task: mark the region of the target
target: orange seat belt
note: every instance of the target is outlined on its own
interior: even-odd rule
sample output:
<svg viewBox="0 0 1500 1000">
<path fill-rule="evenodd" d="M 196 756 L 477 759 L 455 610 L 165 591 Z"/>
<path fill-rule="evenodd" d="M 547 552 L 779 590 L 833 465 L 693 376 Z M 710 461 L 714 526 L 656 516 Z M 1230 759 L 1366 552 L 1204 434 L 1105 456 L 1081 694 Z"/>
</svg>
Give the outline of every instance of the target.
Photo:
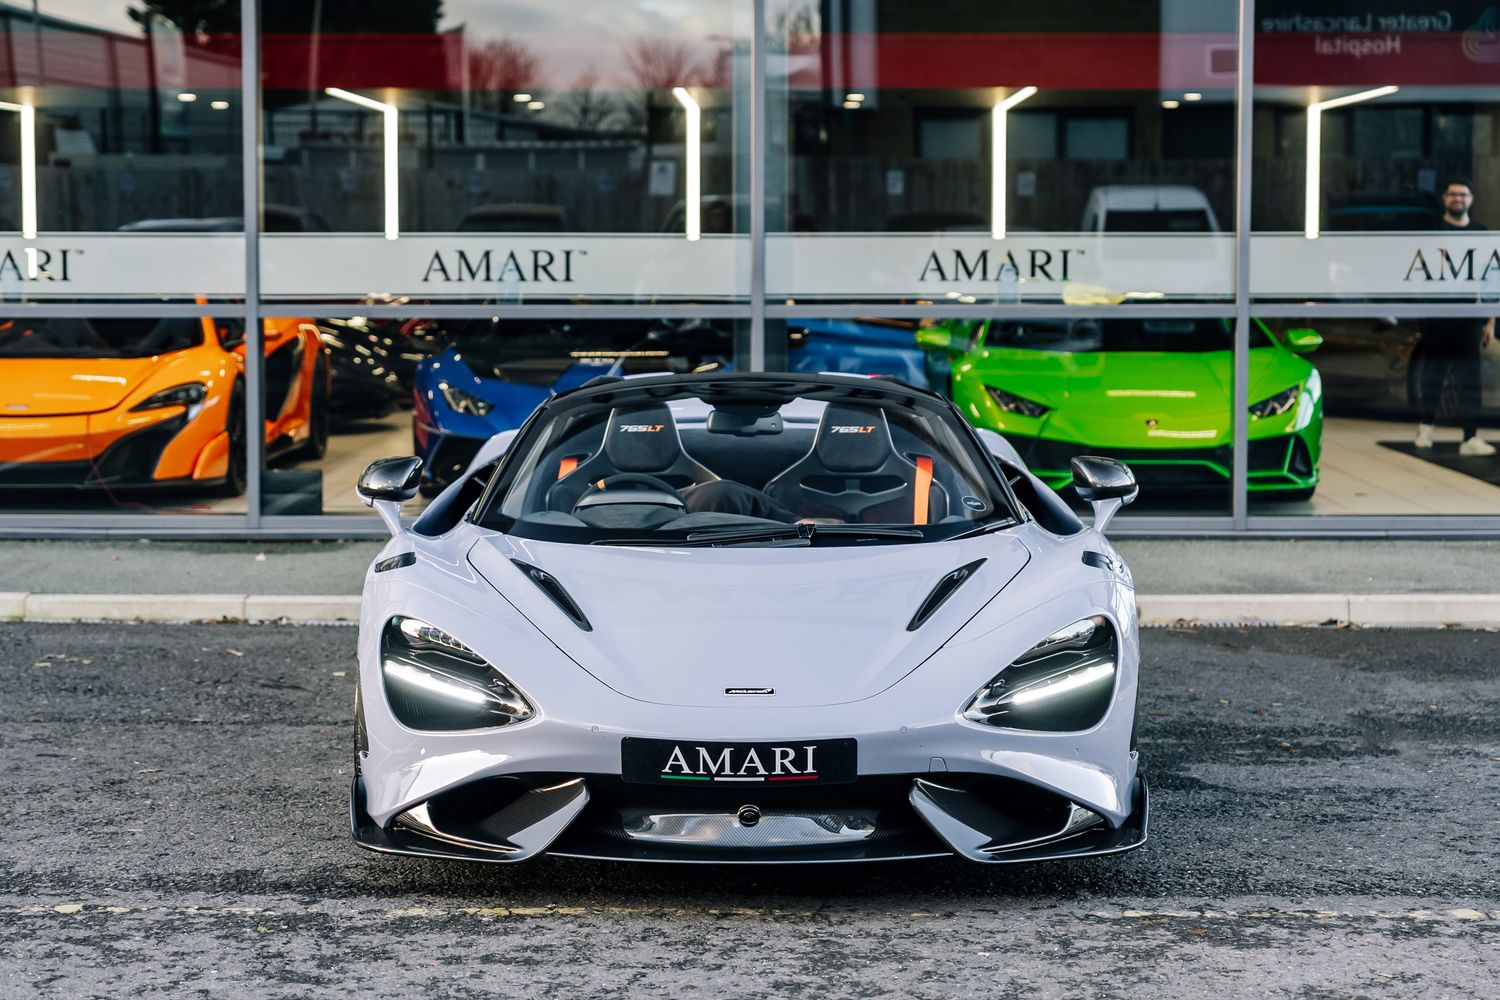
<svg viewBox="0 0 1500 1000">
<path fill-rule="evenodd" d="M 925 525 L 928 521 L 933 471 L 933 460 L 930 456 L 915 455 L 916 473 L 914 500 L 913 525 Z"/>
<path fill-rule="evenodd" d="M 557 479 L 560 480 L 566 477 L 576 469 L 580 460 L 576 457 L 565 457 L 560 460 L 557 476 Z"/>
</svg>

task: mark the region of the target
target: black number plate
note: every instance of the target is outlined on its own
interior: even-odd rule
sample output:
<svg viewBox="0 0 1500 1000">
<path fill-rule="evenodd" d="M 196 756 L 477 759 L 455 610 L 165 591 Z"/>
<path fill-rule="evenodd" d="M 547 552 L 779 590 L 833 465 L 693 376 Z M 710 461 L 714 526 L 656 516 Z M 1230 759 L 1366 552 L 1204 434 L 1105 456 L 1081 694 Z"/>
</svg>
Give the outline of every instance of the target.
<svg viewBox="0 0 1500 1000">
<path fill-rule="evenodd" d="M 622 775 L 626 782 L 680 785 L 781 784 L 788 786 L 854 782 L 857 775 L 857 741 L 853 739 L 792 740 L 770 743 L 738 743 L 661 740 L 627 737 L 622 740 Z"/>
</svg>

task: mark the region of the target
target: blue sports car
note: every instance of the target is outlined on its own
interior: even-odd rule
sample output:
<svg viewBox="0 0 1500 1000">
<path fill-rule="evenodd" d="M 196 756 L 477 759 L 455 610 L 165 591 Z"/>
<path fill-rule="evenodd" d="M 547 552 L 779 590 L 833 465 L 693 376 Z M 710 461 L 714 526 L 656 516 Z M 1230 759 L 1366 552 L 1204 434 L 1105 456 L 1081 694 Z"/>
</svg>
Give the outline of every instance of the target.
<svg viewBox="0 0 1500 1000">
<path fill-rule="evenodd" d="M 413 422 L 414 452 L 423 459 L 422 494 L 433 497 L 465 470 L 482 443 L 496 433 L 519 427 L 537 406 L 555 394 L 575 388 L 598 376 L 659 372 L 690 372 L 726 368 L 733 351 L 732 330 L 696 320 L 679 323 L 606 322 L 513 324 L 496 320 L 476 320 L 459 325 L 451 333 L 447 348 L 417 365 L 413 386 Z"/>
<path fill-rule="evenodd" d="M 688 372 L 732 368 L 733 334 L 729 325 L 700 320 L 680 322 L 547 322 L 523 326 L 492 320 L 466 322 L 452 331 L 448 347 L 417 365 L 413 388 L 414 453 L 423 459 L 422 494 L 433 497 L 466 469 L 482 442 L 497 433 L 519 427 L 536 407 L 555 394 L 577 387 L 598 376 L 658 372 Z M 794 319 L 787 321 L 787 369 L 799 373 L 833 372 L 893 376 L 919 388 L 946 389 L 946 356 L 921 350 L 915 339 L 916 323 L 873 319 L 846 320 Z"/>
</svg>

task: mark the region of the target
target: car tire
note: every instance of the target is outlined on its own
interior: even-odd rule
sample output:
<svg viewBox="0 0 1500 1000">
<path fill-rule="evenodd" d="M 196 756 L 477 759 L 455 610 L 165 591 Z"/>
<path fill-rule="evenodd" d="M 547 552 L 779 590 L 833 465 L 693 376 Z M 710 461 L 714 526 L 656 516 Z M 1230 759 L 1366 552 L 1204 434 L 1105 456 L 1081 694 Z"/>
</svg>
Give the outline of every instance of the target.
<svg viewBox="0 0 1500 1000">
<path fill-rule="evenodd" d="M 221 494 L 228 497 L 238 497 L 246 493 L 248 478 L 248 451 L 245 421 L 246 413 L 244 383 L 236 381 L 232 389 L 226 417 L 226 432 L 229 438 L 225 477 L 220 487 Z"/>
<path fill-rule="evenodd" d="M 320 364 L 315 369 L 315 374 L 309 407 L 309 437 L 299 452 L 300 459 L 319 460 L 327 455 L 331 424 L 331 412 L 328 389 L 328 374 L 324 365 Z"/>
</svg>

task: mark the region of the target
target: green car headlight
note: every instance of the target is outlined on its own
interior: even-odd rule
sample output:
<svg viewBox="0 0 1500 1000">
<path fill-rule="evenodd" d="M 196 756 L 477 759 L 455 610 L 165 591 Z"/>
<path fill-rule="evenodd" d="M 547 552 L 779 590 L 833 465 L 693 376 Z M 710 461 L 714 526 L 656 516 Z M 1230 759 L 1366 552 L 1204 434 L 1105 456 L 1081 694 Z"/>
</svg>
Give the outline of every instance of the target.
<svg viewBox="0 0 1500 1000">
<path fill-rule="evenodd" d="M 973 696 L 962 712 L 966 720 L 1006 728 L 1056 732 L 1079 731 L 1095 727 L 1107 712 L 1114 693 L 1118 656 L 1118 643 L 1114 628 L 1104 616 L 1094 616 L 1073 623 L 1047 636 L 1015 660 Z"/>
<path fill-rule="evenodd" d="M 381 637 L 381 662 L 385 692 L 394 716 L 404 725 L 416 730 L 445 731 L 498 727 L 530 719 L 536 710 L 505 676 L 463 643 L 440 629 L 412 617 L 394 616 L 386 624 Z"/>
<path fill-rule="evenodd" d="M 493 404 L 446 382 L 441 382 L 439 387 L 445 399 L 450 407 L 459 413 L 482 417 L 487 415 L 493 408 Z"/>
<path fill-rule="evenodd" d="M 1050 407 L 1011 393 L 993 386 L 986 385 L 985 389 L 997 406 L 1004 412 L 1013 413 L 1035 418 L 1042 416 L 1049 412 Z"/>
<path fill-rule="evenodd" d="M 1252 418 L 1261 419 L 1285 414 L 1295 407 L 1300 394 L 1300 386 L 1295 385 L 1291 387 L 1259 401 L 1248 407 Z"/>
</svg>

